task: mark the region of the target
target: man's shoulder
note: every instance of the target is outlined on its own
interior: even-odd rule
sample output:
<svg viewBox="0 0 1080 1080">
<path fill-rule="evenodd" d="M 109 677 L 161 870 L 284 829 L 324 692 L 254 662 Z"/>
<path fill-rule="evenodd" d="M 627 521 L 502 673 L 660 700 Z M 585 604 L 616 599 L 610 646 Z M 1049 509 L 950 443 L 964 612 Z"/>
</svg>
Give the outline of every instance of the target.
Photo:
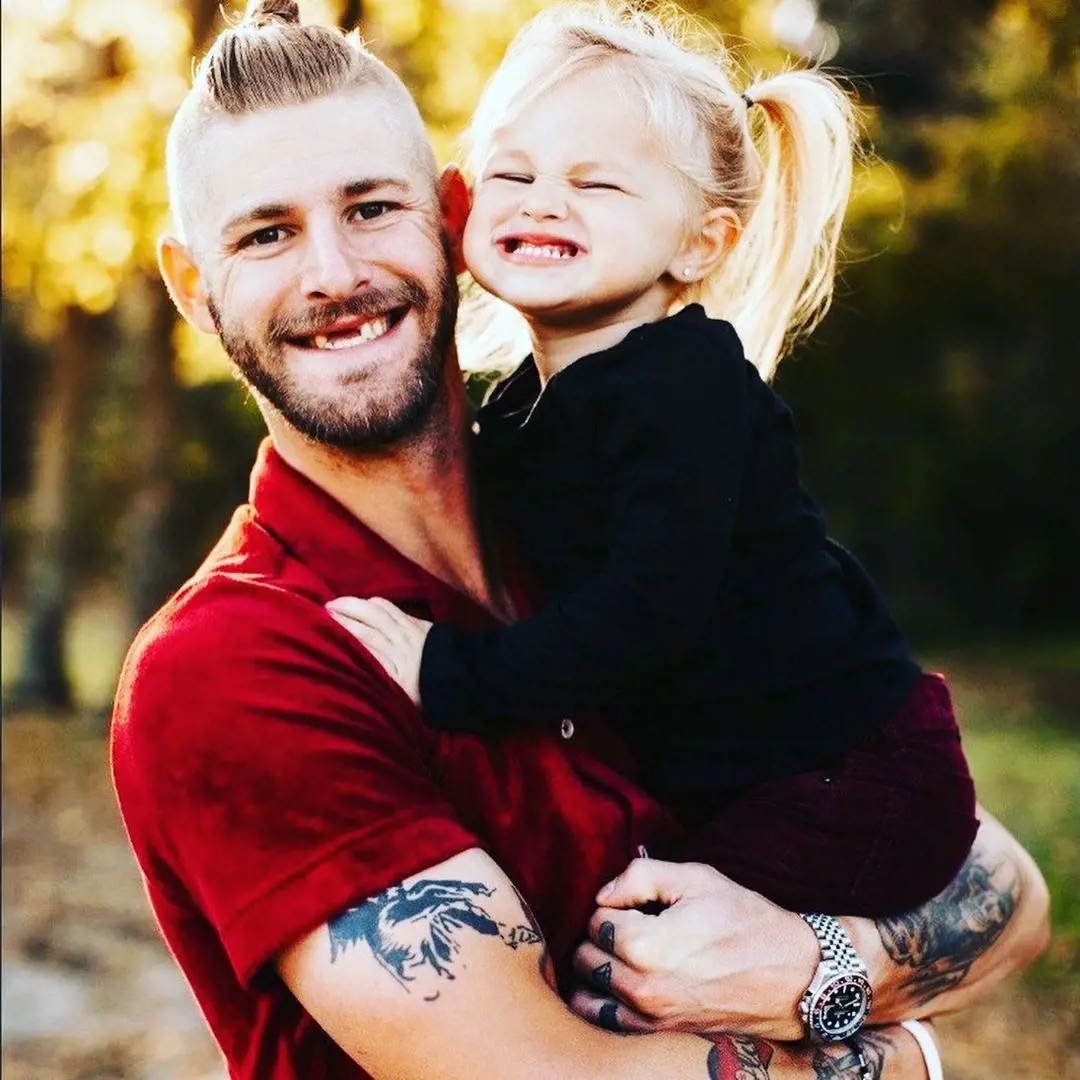
<svg viewBox="0 0 1080 1080">
<path fill-rule="evenodd" d="M 317 718 L 320 711 L 399 722 L 400 697 L 367 652 L 326 613 L 324 605 L 333 596 L 328 586 L 253 522 L 245 522 L 240 538 L 221 542 L 195 574 L 143 625 L 127 653 L 121 672 L 113 712 L 113 747 L 121 745 L 140 758 L 142 753 L 197 752 L 202 744 L 252 737 L 270 712 Z"/>
<path fill-rule="evenodd" d="M 228 530 L 194 574 L 156 611 L 138 633 L 130 649 L 124 667 L 146 668 L 171 661 L 193 663 L 200 669 L 219 664 L 235 653 L 277 633 L 274 620 L 284 617 L 298 629 L 323 618 L 322 605 L 330 595 L 317 576 L 296 560 L 257 522 L 249 507 L 238 510 Z"/>
</svg>

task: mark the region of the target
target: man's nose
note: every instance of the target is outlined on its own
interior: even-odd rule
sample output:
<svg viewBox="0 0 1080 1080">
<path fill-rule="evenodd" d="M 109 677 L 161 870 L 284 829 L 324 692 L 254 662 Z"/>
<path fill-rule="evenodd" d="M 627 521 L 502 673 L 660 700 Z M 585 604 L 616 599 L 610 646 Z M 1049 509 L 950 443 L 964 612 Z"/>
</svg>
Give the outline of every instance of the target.
<svg viewBox="0 0 1080 1080">
<path fill-rule="evenodd" d="M 308 297 L 318 299 L 345 299 L 371 281 L 371 264 L 357 249 L 355 238 L 348 237 L 343 230 L 335 225 L 309 228 L 307 239 L 307 249 L 303 269 L 303 290 Z"/>
<path fill-rule="evenodd" d="M 565 218 L 567 213 L 566 193 L 563 185 L 537 177 L 528 187 L 522 203 L 522 212 L 534 220 L 557 220 Z"/>
</svg>

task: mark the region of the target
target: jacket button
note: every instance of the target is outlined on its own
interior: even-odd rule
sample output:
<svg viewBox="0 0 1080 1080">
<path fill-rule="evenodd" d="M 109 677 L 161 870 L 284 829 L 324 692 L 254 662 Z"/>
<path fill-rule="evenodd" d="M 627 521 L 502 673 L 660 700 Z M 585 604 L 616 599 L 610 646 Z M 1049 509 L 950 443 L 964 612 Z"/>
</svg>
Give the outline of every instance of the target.
<svg viewBox="0 0 1080 1080">
<path fill-rule="evenodd" d="M 575 730 L 575 726 L 572 720 L 568 718 L 564 718 L 561 722 L 560 727 L 560 734 L 562 738 L 567 740 L 573 737 Z"/>
</svg>

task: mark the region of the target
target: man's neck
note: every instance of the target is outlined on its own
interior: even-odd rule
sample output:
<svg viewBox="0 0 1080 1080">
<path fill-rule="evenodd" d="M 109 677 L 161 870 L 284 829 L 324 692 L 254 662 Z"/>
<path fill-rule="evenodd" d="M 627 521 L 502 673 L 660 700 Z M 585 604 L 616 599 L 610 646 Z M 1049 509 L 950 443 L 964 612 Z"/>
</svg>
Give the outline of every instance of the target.
<svg viewBox="0 0 1080 1080">
<path fill-rule="evenodd" d="M 322 446 L 300 435 L 276 416 L 266 417 L 274 445 L 285 461 L 327 492 L 381 538 L 418 566 L 501 617 L 508 617 L 507 605 L 487 556 L 469 460 L 467 403 L 462 388 L 451 385 L 438 403 L 425 430 L 408 442 L 380 451 L 352 453 Z"/>
</svg>

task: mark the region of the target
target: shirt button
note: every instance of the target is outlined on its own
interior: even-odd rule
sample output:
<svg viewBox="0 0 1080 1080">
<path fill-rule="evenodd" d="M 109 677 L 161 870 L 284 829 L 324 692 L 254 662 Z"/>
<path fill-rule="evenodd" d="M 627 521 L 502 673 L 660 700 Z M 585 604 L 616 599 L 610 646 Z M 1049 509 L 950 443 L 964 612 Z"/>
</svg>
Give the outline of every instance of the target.
<svg viewBox="0 0 1080 1080">
<path fill-rule="evenodd" d="M 562 738 L 568 740 L 573 737 L 575 730 L 575 726 L 572 720 L 568 718 L 564 718 L 561 722 L 560 727 L 560 734 Z"/>
<path fill-rule="evenodd" d="M 474 421 L 471 426 L 471 430 L 474 435 L 479 435 L 481 428 L 479 421 Z"/>
</svg>

